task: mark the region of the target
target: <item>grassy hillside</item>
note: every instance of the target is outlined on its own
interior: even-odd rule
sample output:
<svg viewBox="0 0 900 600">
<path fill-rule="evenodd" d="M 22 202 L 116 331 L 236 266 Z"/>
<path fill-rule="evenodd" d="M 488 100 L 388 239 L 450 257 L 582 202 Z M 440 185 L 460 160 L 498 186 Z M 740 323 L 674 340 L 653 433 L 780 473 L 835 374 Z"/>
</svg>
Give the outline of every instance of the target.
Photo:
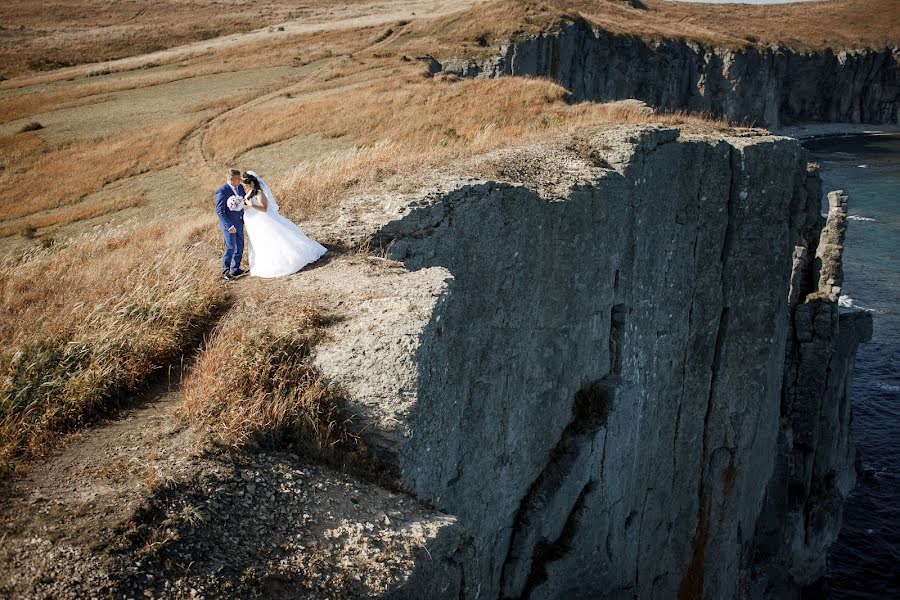
<svg viewBox="0 0 900 600">
<path fill-rule="evenodd" d="M 147 53 L 187 43 L 274 25 L 293 19 L 315 19 L 321 9 L 343 10 L 355 3 L 351 0 L 267 0 L 252 2 L 242 2 L 235 0 L 186 0 L 176 1 L 132 0 L 111 2 L 103 0 L 58 0 L 54 2 L 39 0 L 5 0 L 0 7 L 0 75 L 8 77 L 31 71 L 45 71 L 78 64 L 108 60 Z"/>
<path fill-rule="evenodd" d="M 376 7 L 364 0 L 270 0 L 251 2 L 209 0 L 105 2 L 101 0 L 68 0 L 50 3 L 34 0 L 7 0 L 0 7 L 0 78 L 150 53 L 186 44 L 269 27 L 275 32 L 286 23 L 303 24 L 327 23 L 335 19 L 371 14 L 391 5 L 416 7 L 416 2 L 387 2 Z M 894 0 L 834 0 L 772 5 L 718 5 L 649 0 L 494 0 L 483 3 L 473 13 L 446 18 L 442 24 L 476 48 L 485 39 L 497 39 L 552 27 L 562 15 L 581 17 L 617 33 L 685 38 L 718 45 L 738 46 L 750 43 L 774 43 L 809 49 L 896 45 L 900 36 L 900 9 Z M 443 10 L 462 9 L 472 2 L 442 2 Z"/>
<path fill-rule="evenodd" d="M 900 45 L 900 4 L 891 0 L 828 0 L 766 5 L 693 3 L 658 0 L 511 0 L 487 3 L 473 9 L 478 18 L 461 15 L 442 18 L 445 29 L 461 39 L 470 39 L 473 49 L 486 38 L 490 41 L 552 29 L 561 17 L 582 18 L 611 32 L 649 37 L 685 39 L 716 46 L 739 47 L 750 45 L 778 44 L 801 50 L 839 49 L 858 47 L 880 48 Z"/>
</svg>

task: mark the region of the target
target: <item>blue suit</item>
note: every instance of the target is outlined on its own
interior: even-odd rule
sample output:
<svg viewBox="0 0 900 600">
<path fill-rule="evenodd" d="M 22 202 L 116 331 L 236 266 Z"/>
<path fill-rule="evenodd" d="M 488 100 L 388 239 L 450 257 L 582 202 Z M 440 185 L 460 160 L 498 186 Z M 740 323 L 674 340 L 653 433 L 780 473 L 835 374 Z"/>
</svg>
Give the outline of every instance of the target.
<svg viewBox="0 0 900 600">
<path fill-rule="evenodd" d="M 222 262 L 222 272 L 228 271 L 233 273 L 240 268 L 244 246 L 244 215 L 242 210 L 236 211 L 229 209 L 226 201 L 235 194 L 229 184 L 225 184 L 215 192 L 216 211 L 224 237 L 225 247 Z M 239 195 L 243 197 L 245 193 L 243 186 L 238 184 L 237 189 Z M 236 233 L 229 233 L 228 229 L 232 226 L 236 227 Z"/>
</svg>

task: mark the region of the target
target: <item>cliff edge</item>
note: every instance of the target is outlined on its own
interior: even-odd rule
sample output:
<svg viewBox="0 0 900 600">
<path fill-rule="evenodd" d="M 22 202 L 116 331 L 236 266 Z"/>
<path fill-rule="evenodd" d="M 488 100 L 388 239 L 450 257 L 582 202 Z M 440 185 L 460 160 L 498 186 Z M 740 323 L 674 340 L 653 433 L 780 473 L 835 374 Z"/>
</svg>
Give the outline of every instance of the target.
<svg viewBox="0 0 900 600">
<path fill-rule="evenodd" d="M 556 29 L 502 44 L 494 56 L 484 59 L 446 59 L 438 69 L 464 77 L 535 76 L 552 78 L 571 92 L 573 100 L 605 101 L 636 98 L 662 110 L 686 110 L 718 115 L 738 123 L 751 123 L 770 128 L 801 122 L 836 122 L 892 124 L 900 123 L 900 51 L 896 47 L 841 50 L 800 51 L 774 44 L 763 47 L 721 48 L 683 39 L 653 39 L 609 32 L 580 18 L 563 20 Z"/>
<path fill-rule="evenodd" d="M 840 505 L 853 483 L 848 390 L 856 345 L 871 336 L 870 315 L 838 308 L 841 201 L 823 229 L 820 182 L 797 140 L 766 135 L 710 136 L 651 126 L 583 132 L 538 146 L 502 150 L 460 166 L 455 173 L 433 174 L 421 194 L 375 193 L 353 200 L 319 232 L 384 250 L 381 266 L 361 265 L 354 274 L 314 270 L 307 285 L 329 287 L 352 311 L 315 355 L 318 368 L 347 389 L 369 444 L 412 495 L 454 516 L 470 541 L 464 554 L 430 559 L 454 564 L 453 584 L 429 582 L 430 596 L 444 589 L 465 598 L 660 597 L 789 597 L 822 573 L 825 550 L 839 529 Z"/>
</svg>

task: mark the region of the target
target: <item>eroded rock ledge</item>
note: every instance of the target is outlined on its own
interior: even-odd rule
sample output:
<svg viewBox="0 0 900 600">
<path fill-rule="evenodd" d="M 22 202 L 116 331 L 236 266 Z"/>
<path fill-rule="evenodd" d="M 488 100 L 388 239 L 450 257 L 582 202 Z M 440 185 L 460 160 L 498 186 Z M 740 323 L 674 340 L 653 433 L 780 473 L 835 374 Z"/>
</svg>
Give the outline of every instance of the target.
<svg viewBox="0 0 900 600">
<path fill-rule="evenodd" d="M 405 196 L 388 193 L 355 199 L 326 229 L 353 242 L 368 239 L 387 254 L 380 267 L 360 268 L 353 285 L 358 303 L 315 357 L 320 368 L 347 388 L 368 440 L 415 496 L 454 516 L 472 542 L 467 557 L 453 556 L 454 584 L 433 580 L 429 595 L 474 598 L 675 597 L 684 598 L 790 597 L 814 576 L 839 525 L 840 505 L 853 482 L 848 386 L 856 345 L 870 334 L 869 314 L 838 311 L 834 290 L 839 285 L 840 216 L 836 213 L 821 244 L 820 183 L 797 140 L 770 136 L 714 137 L 680 135 L 679 130 L 647 127 L 595 131 L 539 147 L 501 151 L 465 168 L 469 175 L 492 173 L 495 178 L 436 177 L 430 191 Z M 349 282 L 319 281 L 337 289 Z M 309 283 L 330 276 L 324 268 Z"/>
<path fill-rule="evenodd" d="M 864 123 L 900 123 L 900 51 L 896 48 L 801 52 L 782 47 L 751 48 L 738 50 L 705 47 L 693 42 L 674 39 L 654 40 L 625 35 L 616 35 L 579 20 L 562 22 L 557 30 L 500 46 L 497 56 L 484 60 L 449 60 L 435 69 L 464 76 L 493 77 L 507 75 L 551 77 L 569 90 L 575 99 L 604 101 L 635 98 L 664 110 L 686 109 L 726 116 L 736 122 L 751 122 L 771 128 L 800 121 Z"/>
</svg>

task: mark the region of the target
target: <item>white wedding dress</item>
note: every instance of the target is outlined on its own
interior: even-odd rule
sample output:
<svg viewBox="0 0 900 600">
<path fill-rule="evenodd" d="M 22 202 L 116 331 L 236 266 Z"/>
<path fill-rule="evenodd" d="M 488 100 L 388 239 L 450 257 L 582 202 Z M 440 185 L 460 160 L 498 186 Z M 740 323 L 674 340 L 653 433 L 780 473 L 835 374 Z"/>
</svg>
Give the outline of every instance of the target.
<svg viewBox="0 0 900 600">
<path fill-rule="evenodd" d="M 249 257 L 250 275 L 265 278 L 272 278 L 292 274 L 321 257 L 326 251 L 325 247 L 309 238 L 298 226 L 279 213 L 278 206 L 269 188 L 261 178 L 251 171 L 247 172 L 260 182 L 261 193 L 265 194 L 268 208 L 264 211 L 249 207 L 245 209 L 244 223 L 249 242 Z M 250 200 L 257 206 L 263 205 L 257 197 Z"/>
</svg>

